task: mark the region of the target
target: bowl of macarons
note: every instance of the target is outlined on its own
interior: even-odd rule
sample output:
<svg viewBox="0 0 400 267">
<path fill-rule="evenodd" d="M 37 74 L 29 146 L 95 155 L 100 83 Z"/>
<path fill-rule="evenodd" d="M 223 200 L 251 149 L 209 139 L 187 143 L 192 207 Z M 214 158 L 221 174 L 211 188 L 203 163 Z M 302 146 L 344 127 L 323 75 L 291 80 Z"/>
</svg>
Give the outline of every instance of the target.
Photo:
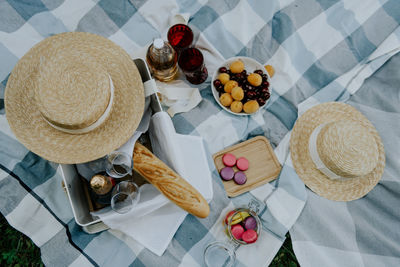
<svg viewBox="0 0 400 267">
<path fill-rule="evenodd" d="M 254 114 L 266 105 L 270 97 L 270 77 L 265 67 L 254 59 L 247 57 L 234 57 L 225 61 L 215 72 L 212 78 L 212 93 L 217 103 L 225 110 L 231 114 L 245 116 Z"/>
</svg>

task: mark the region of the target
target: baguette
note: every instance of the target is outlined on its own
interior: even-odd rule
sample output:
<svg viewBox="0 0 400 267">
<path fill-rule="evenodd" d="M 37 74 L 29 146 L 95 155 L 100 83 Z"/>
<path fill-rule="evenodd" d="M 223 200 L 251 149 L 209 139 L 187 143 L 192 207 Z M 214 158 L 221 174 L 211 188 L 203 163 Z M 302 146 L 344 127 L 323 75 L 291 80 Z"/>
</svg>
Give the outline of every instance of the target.
<svg viewBox="0 0 400 267">
<path fill-rule="evenodd" d="M 171 201 L 183 209 L 191 214 L 201 218 L 204 218 L 208 216 L 210 211 L 208 203 L 200 193 L 196 189 L 158 158 L 149 150 L 138 142 L 136 142 L 133 155 L 134 170 L 142 175 L 148 182 L 152 184 Z"/>
</svg>

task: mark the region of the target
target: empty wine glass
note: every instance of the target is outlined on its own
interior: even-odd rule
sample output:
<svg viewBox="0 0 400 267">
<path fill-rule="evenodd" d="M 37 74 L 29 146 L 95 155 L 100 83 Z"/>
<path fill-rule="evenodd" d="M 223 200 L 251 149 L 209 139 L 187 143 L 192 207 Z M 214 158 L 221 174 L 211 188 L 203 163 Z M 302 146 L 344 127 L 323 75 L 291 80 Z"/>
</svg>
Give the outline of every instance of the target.
<svg viewBox="0 0 400 267">
<path fill-rule="evenodd" d="M 138 186 L 133 182 L 131 181 L 122 181 L 119 183 L 113 188 L 111 200 L 111 208 L 116 212 L 122 214 L 126 213 L 132 209 L 132 208 L 139 200 L 140 195 Z"/>
<path fill-rule="evenodd" d="M 109 154 L 108 154 L 105 160 L 105 169 L 108 175 L 114 178 L 121 178 L 129 174 L 132 174 L 133 165 L 133 161 L 132 157 L 128 154 L 124 152 L 113 152 Z"/>
</svg>

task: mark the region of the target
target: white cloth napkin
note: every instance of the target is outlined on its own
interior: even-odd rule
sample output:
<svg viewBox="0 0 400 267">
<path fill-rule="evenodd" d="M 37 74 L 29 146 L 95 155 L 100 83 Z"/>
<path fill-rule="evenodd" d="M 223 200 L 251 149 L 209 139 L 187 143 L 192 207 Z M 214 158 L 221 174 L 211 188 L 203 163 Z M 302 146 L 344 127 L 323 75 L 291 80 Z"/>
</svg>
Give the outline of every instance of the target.
<svg viewBox="0 0 400 267">
<path fill-rule="evenodd" d="M 161 95 L 161 100 L 164 105 L 168 107 L 167 112 L 172 118 L 175 114 L 183 112 L 188 112 L 199 104 L 202 100 L 200 93 L 198 88 L 191 87 L 185 82 L 181 80 L 176 80 L 168 82 L 168 84 L 157 81 L 157 87 L 158 91 Z M 182 75 L 182 80 L 186 78 Z"/>
<path fill-rule="evenodd" d="M 138 203 L 132 210 L 125 214 L 118 214 L 108 208 L 91 214 L 98 216 L 110 228 L 119 230 L 128 235 L 159 256 L 163 254 L 173 236 L 187 214 L 187 212 L 178 207 L 167 199 L 151 185 L 147 184 L 140 187 L 140 199 Z M 208 164 L 202 138 L 198 137 L 181 135 L 176 133 L 170 117 L 166 112 L 158 112 L 151 119 L 149 130 L 154 154 L 175 170 L 201 193 L 207 201 L 211 201 L 213 195 L 211 175 Z"/>
</svg>

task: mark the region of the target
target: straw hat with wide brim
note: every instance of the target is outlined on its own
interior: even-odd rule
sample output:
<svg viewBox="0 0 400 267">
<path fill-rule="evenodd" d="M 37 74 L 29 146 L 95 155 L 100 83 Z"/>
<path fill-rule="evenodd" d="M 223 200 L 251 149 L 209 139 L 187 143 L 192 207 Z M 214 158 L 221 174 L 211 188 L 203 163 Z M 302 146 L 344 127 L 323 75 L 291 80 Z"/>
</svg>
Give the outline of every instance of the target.
<svg viewBox="0 0 400 267">
<path fill-rule="evenodd" d="M 42 41 L 29 50 L 19 61 L 13 70 L 8 80 L 5 93 L 5 102 L 6 116 L 10 126 L 19 141 L 33 152 L 51 161 L 70 164 L 81 163 L 97 159 L 116 149 L 126 142 L 132 135 L 140 122 L 144 109 L 144 97 L 143 86 L 138 69 L 128 54 L 120 47 L 108 39 L 94 34 L 80 32 L 57 34 Z"/>
<path fill-rule="evenodd" d="M 338 201 L 349 201 L 361 198 L 374 188 L 382 176 L 385 165 L 385 156 L 383 144 L 377 131 L 370 121 L 352 106 L 342 103 L 330 102 L 315 106 L 306 111 L 296 122 L 291 135 L 290 146 L 292 162 L 298 175 L 309 188 L 319 195 L 328 199 Z"/>
</svg>

